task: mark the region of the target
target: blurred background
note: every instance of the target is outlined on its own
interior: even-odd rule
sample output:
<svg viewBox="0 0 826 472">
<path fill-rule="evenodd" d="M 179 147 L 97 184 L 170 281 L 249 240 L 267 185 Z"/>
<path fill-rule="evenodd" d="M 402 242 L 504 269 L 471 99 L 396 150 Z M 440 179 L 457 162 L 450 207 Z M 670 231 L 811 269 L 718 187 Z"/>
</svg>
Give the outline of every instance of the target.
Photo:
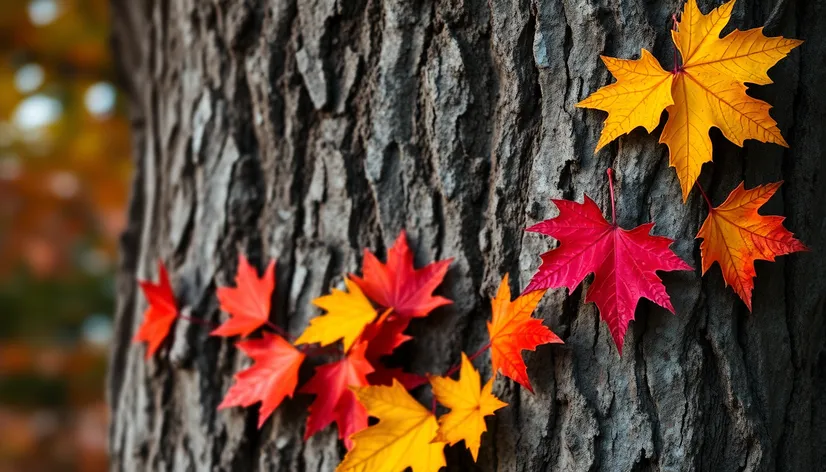
<svg viewBox="0 0 826 472">
<path fill-rule="evenodd" d="M 107 347 L 111 337 L 117 239 L 123 227 L 130 172 L 130 145 L 123 99 L 115 88 L 109 48 L 108 0 L 3 0 L 0 10 L 0 471 L 102 471 L 107 469 L 106 445 L 107 423 L 104 388 Z"/>
</svg>

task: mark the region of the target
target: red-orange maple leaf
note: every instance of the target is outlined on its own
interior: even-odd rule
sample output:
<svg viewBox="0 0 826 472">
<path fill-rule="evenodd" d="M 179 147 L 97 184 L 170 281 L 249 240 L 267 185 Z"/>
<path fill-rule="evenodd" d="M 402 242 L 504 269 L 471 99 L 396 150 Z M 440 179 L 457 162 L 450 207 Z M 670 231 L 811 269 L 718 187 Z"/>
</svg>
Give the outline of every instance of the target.
<svg viewBox="0 0 826 472">
<path fill-rule="evenodd" d="M 309 409 L 304 438 L 305 440 L 335 421 L 339 431 L 339 438 L 343 439 L 347 448 L 352 448 L 350 435 L 367 427 L 368 423 L 367 411 L 357 400 L 350 387 L 361 387 L 369 385 L 366 375 L 374 370 L 365 357 L 366 343 L 361 342 L 353 346 L 346 357 L 340 361 L 318 367 L 313 377 L 300 389 L 301 393 L 315 394 L 316 397 Z"/>
<path fill-rule="evenodd" d="M 149 304 L 144 313 L 144 319 L 133 340 L 135 342 L 147 342 L 146 359 L 150 358 L 159 348 L 168 334 L 178 314 L 175 298 L 169 280 L 168 274 L 163 262 L 158 261 L 159 284 L 154 284 L 148 281 L 139 281 L 140 286 Z"/>
<path fill-rule="evenodd" d="M 507 273 L 502 280 L 496 295 L 492 300 L 492 319 L 487 323 L 491 348 L 491 358 L 493 374 L 500 372 L 533 392 L 527 373 L 527 368 L 522 357 L 522 350 L 533 351 L 539 345 L 550 343 L 562 343 L 561 339 L 547 327 L 543 325 L 542 320 L 534 318 L 531 315 L 544 294 L 546 290 L 540 290 L 524 294 L 511 301 L 511 295 Z"/>
<path fill-rule="evenodd" d="M 228 391 L 218 409 L 239 406 L 246 407 L 261 401 L 258 425 L 259 429 L 286 396 L 292 397 L 298 381 L 298 370 L 306 356 L 281 337 L 270 333 L 263 333 L 263 338 L 239 342 L 235 345 L 254 361 L 253 365 L 235 375 L 235 383 Z"/>
<path fill-rule="evenodd" d="M 666 237 L 649 235 L 654 223 L 647 223 L 630 230 L 621 229 L 616 223 L 607 222 L 598 206 L 586 195 L 584 204 L 566 200 L 552 200 L 560 210 L 559 216 L 531 226 L 527 231 L 549 235 L 560 241 L 559 247 L 542 255 L 542 263 L 524 293 L 542 289 L 566 287 L 572 292 L 590 272 L 596 274 L 586 296 L 586 302 L 595 302 L 608 326 L 620 354 L 628 325 L 634 317 L 639 298 L 645 297 L 673 313 L 674 309 L 663 284 L 655 271 L 693 270 L 669 249 L 672 240 Z M 611 185 L 612 205 L 613 209 L 613 185 Z"/>
<path fill-rule="evenodd" d="M 413 267 L 413 255 L 408 246 L 405 231 L 402 231 L 388 253 L 386 265 L 381 263 L 369 250 L 364 250 L 363 279 L 351 274 L 351 277 L 371 300 L 385 308 L 392 308 L 395 313 L 402 317 L 409 318 L 426 316 L 435 308 L 452 303 L 449 299 L 439 296 L 432 296 L 433 292 L 443 280 L 452 259 L 435 262 L 417 270 Z"/>
<path fill-rule="evenodd" d="M 772 197 L 783 182 L 778 182 L 746 190 L 742 182 L 719 207 L 712 208 L 709 201 L 709 214 L 696 237 L 704 239 L 701 245 L 702 267 L 703 275 L 715 261 L 719 263 L 726 283 L 731 286 L 744 302 L 751 312 L 752 306 L 752 294 L 756 273 L 754 265 L 755 260 L 774 261 L 776 257 L 794 252 L 807 250 L 806 246 L 793 237 L 792 233 L 782 226 L 784 217 L 760 215 L 757 210 Z"/>
<path fill-rule="evenodd" d="M 236 335 L 247 336 L 269 320 L 270 303 L 275 284 L 275 261 L 271 261 L 265 270 L 263 277 L 259 278 L 256 269 L 251 265 L 243 254 L 239 254 L 238 266 L 235 280 L 237 287 L 218 287 L 217 294 L 221 309 L 229 314 L 230 318 L 212 332 L 210 335 L 228 337 Z"/>
</svg>

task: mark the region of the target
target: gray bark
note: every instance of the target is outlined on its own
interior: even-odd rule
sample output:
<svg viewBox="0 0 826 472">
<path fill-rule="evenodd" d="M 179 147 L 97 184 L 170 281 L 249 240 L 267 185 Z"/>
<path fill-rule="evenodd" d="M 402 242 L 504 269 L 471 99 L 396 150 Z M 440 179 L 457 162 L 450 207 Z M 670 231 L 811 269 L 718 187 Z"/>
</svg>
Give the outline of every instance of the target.
<svg viewBox="0 0 826 472">
<path fill-rule="evenodd" d="M 231 284 L 239 250 L 260 264 L 278 258 L 274 321 L 298 334 L 317 311 L 308 303 L 360 267 L 362 247 L 383 253 L 402 228 L 407 228 L 418 263 L 455 257 L 441 293 L 456 302 L 410 327 L 417 339 L 396 359 L 417 373 L 441 372 L 485 342 L 490 297 L 504 272 L 511 272 L 514 291 L 524 287 L 553 241 L 522 229 L 556 214 L 550 198 L 582 199 L 585 192 L 609 212 L 606 167 L 617 170 L 618 222 L 626 228 L 654 220 L 656 233 L 676 239 L 675 252 L 694 267 L 700 266 L 697 232 L 706 212 L 696 191 L 683 206 L 677 180 L 657 135 L 638 130 L 593 154 L 605 114 L 574 108 L 575 103 L 612 80 L 598 54 L 634 59 L 646 47 L 666 65 L 673 59 L 668 26 L 681 1 L 609 0 L 113 0 L 115 56 L 132 106 L 135 172 L 118 279 L 117 328 L 108 381 L 112 470 L 332 470 L 344 453 L 333 428 L 302 442 L 306 395 L 284 403 L 260 431 L 255 428 L 255 408 L 215 411 L 234 374 L 248 363 L 229 342 L 209 337 L 203 327 L 179 320 L 169 347 L 147 362 L 143 347 L 130 343 L 146 306 L 135 279 L 154 279 L 156 259 L 166 260 L 180 304 L 189 315 L 220 322 L 214 287 Z M 822 89 L 826 51 L 826 0 L 739 0 L 732 25 L 742 29 L 768 24 L 767 34 L 805 39 L 806 43 L 770 72 L 776 83 L 750 92 L 769 101 L 791 148 L 748 142 L 742 150 L 714 131 L 714 163 L 704 166 L 701 182 L 717 204 L 744 178 L 748 187 L 784 179 L 786 184 L 765 210 L 787 216 L 786 225 L 814 251 L 759 264 L 752 315 L 724 283 L 718 266 L 706 274 L 678 272 L 663 275 L 678 315 L 643 300 L 627 335 L 624 355 L 620 358 L 594 305 L 584 303 L 584 289 L 549 291 L 537 313 L 567 344 L 542 347 L 527 357 L 535 395 L 505 380 L 495 390 L 509 405 L 490 420 L 477 467 L 486 470 L 789 470 L 826 470 L 826 283 L 825 152 L 826 94 Z M 456 469 L 470 469 L 469 455 L 457 446 L 449 450 L 448 462 Z M 704 12 L 721 1 L 700 0 Z M 477 366 L 490 375 L 483 356 Z"/>
</svg>

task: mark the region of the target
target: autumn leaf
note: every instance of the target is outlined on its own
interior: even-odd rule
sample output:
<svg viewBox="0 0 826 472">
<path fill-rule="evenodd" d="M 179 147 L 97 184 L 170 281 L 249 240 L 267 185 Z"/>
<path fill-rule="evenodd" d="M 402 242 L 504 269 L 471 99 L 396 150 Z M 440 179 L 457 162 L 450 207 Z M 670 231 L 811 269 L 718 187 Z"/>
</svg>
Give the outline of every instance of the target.
<svg viewBox="0 0 826 472">
<path fill-rule="evenodd" d="M 263 333 L 263 338 L 239 342 L 235 345 L 254 361 L 253 365 L 235 375 L 235 384 L 229 389 L 218 410 L 236 406 L 246 407 L 261 401 L 258 425 L 259 429 L 286 396 L 292 396 L 297 385 L 299 368 L 305 356 L 280 336 L 269 333 Z"/>
<path fill-rule="evenodd" d="M 485 416 L 493 415 L 495 411 L 507 405 L 492 394 L 493 377 L 482 387 L 479 373 L 475 369 L 466 355 L 462 353 L 461 367 L 458 380 L 453 380 L 447 377 L 433 377 L 429 379 L 433 390 L 433 394 L 439 403 L 452 410 L 439 418 L 439 428 L 436 439 L 452 445 L 464 440 L 466 446 L 476 461 L 481 441 L 481 435 L 486 431 Z"/>
<path fill-rule="evenodd" d="M 403 334 L 411 318 L 401 318 L 396 315 L 388 308 L 378 319 L 367 325 L 361 335 L 360 340 L 364 341 L 367 345 L 365 356 L 375 370 L 367 375 L 370 385 L 392 385 L 393 378 L 397 380 L 408 390 L 427 383 L 426 377 L 407 372 L 397 367 L 386 367 L 381 360 L 382 357 L 392 354 L 397 347 L 413 337 Z"/>
<path fill-rule="evenodd" d="M 374 364 L 378 363 L 381 357 L 392 354 L 397 347 L 411 339 L 411 336 L 403 334 L 409 323 L 409 319 L 396 316 L 391 309 L 387 309 L 379 318 L 366 326 L 361 335 L 361 339 L 367 343 L 367 347 L 365 356 L 367 360 Z"/>
<path fill-rule="evenodd" d="M 350 436 L 354 445 L 337 468 L 337 472 L 353 471 L 360 472 L 382 472 L 401 471 L 408 467 L 412 468 L 413 472 L 435 472 L 446 465 L 443 449 L 444 442 L 434 442 L 439 427 L 435 416 L 412 397 L 399 382 L 393 382 L 392 386 L 370 386 L 356 390 L 356 395 L 371 416 L 378 418 L 380 422 Z"/>
<path fill-rule="evenodd" d="M 492 300 L 492 319 L 487 324 L 491 348 L 491 361 L 494 374 L 500 372 L 533 392 L 527 373 L 527 368 L 522 358 L 522 350 L 533 351 L 539 345 L 550 343 L 562 343 L 561 339 L 543 324 L 541 320 L 531 316 L 546 290 L 538 290 L 523 294 L 512 302 L 507 273 L 501 282 L 496 295 Z"/>
<path fill-rule="evenodd" d="M 406 233 L 402 231 L 388 253 L 386 265 L 381 263 L 370 251 L 364 250 L 363 279 L 351 274 L 351 278 L 358 284 L 370 299 L 385 308 L 392 308 L 394 312 L 402 317 L 410 318 L 427 316 L 434 308 L 453 303 L 442 296 L 433 296 L 432 293 L 443 280 L 452 259 L 435 262 L 417 270 L 413 266 L 413 255 L 407 244 Z"/>
<path fill-rule="evenodd" d="M 343 439 L 347 448 L 352 449 L 352 441 L 349 439 L 350 435 L 367 427 L 368 423 L 367 411 L 357 400 L 355 394 L 349 387 L 361 387 L 369 385 L 366 375 L 374 370 L 365 357 L 366 343 L 355 344 L 345 358 L 340 361 L 318 367 L 313 377 L 300 389 L 300 393 L 307 393 L 317 395 L 309 409 L 304 438 L 306 440 L 335 421 L 339 431 L 339 438 Z"/>
<path fill-rule="evenodd" d="M 216 290 L 221 309 L 229 314 L 230 318 L 210 333 L 214 336 L 230 337 L 237 335 L 246 336 L 269 321 L 270 302 L 275 283 L 275 261 L 271 261 L 264 272 L 264 276 L 259 278 L 256 269 L 251 265 L 243 254 L 239 254 L 238 264 L 235 281 L 237 287 L 220 287 Z"/>
<path fill-rule="evenodd" d="M 776 257 L 794 252 L 807 250 L 806 246 L 793 237 L 792 233 L 783 227 L 784 218 L 780 216 L 763 216 L 758 213 L 758 209 L 772 197 L 783 182 L 778 182 L 745 190 L 743 182 L 730 194 L 723 204 L 710 210 L 708 216 L 696 236 L 704 240 L 700 245 L 703 275 L 715 261 L 720 264 L 725 282 L 732 287 L 751 311 L 752 307 L 752 295 L 756 273 L 754 265 L 755 260 L 774 261 Z"/>
<path fill-rule="evenodd" d="M 409 391 L 427 383 L 427 377 L 406 371 L 398 367 L 386 367 L 380 363 L 373 365 L 375 370 L 366 376 L 371 385 L 381 385 L 390 386 L 395 381 L 399 382 L 405 389 Z"/>
<path fill-rule="evenodd" d="M 132 342 L 147 342 L 147 347 L 145 358 L 149 359 L 158 350 L 168 334 L 178 314 L 175 298 L 169 280 L 167 271 L 163 262 L 158 261 L 159 284 L 154 284 L 147 281 L 139 281 L 140 286 L 149 304 L 144 313 L 144 318 Z"/>
<path fill-rule="evenodd" d="M 325 346 L 335 342 L 342 338 L 345 352 L 350 348 L 368 324 L 376 318 L 376 312 L 372 305 L 357 285 L 349 279 L 344 279 L 347 292 L 333 288 L 331 294 L 314 299 L 312 303 L 328 312 L 324 315 L 311 319 L 309 325 L 295 343 L 299 344 L 318 343 Z"/>
<path fill-rule="evenodd" d="M 526 230 L 551 236 L 560 241 L 559 247 L 542 255 L 542 263 L 525 290 L 525 294 L 538 290 L 563 287 L 573 291 L 590 272 L 596 274 L 586 297 L 586 302 L 595 302 L 608 326 L 621 356 L 624 336 L 640 298 L 645 297 L 673 313 L 674 309 L 667 293 L 655 271 L 693 270 L 669 249 L 672 240 L 665 237 L 649 235 L 654 223 L 643 224 L 632 230 L 626 230 L 606 221 L 597 205 L 586 195 L 584 204 L 563 200 L 552 200 L 560 210 L 559 216 L 534 225 Z"/>
<path fill-rule="evenodd" d="M 726 138 L 740 146 L 748 139 L 788 146 L 774 120 L 769 116 L 770 105 L 746 94 L 746 83 L 764 85 L 772 83 L 766 72 L 803 41 L 763 36 L 763 27 L 742 31 L 736 30 L 720 39 L 720 34 L 730 20 L 735 0 L 727 2 L 706 15 L 702 14 L 695 0 L 688 0 L 677 31 L 672 31 L 672 39 L 682 58 L 682 63 L 669 72 L 664 70 L 653 56 L 644 49 L 639 60 L 629 60 L 601 57 L 617 82 L 602 88 L 576 106 L 601 110 L 609 112 L 596 151 L 616 138 L 641 126 L 652 132 L 659 122 L 662 110 L 668 111 L 668 119 L 659 141 L 669 147 L 671 165 L 676 169 L 685 201 L 701 170 L 703 163 L 712 161 L 712 144 L 708 132 L 713 127 L 718 128 Z"/>
</svg>

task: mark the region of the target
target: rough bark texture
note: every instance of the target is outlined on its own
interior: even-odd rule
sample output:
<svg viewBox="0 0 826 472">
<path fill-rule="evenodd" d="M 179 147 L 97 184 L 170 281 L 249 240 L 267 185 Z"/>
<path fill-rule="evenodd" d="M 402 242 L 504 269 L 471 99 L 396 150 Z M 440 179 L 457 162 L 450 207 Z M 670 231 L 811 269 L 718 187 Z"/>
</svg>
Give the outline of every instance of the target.
<svg viewBox="0 0 826 472">
<path fill-rule="evenodd" d="M 551 197 L 582 200 L 584 192 L 610 209 L 604 169 L 612 165 L 618 173 L 618 220 L 624 228 L 654 220 L 656 233 L 676 238 L 675 251 L 695 268 L 701 264 L 695 234 L 706 213 L 697 192 L 682 206 L 677 179 L 657 135 L 638 131 L 593 154 L 604 113 L 575 109 L 574 104 L 612 79 L 597 55 L 633 58 L 647 47 L 666 65 L 673 60 L 668 28 L 681 0 L 114 0 L 114 47 L 133 115 L 135 175 L 118 281 L 117 333 L 108 387 L 112 416 L 112 470 L 332 470 L 344 452 L 332 428 L 303 443 L 305 396 L 286 402 L 258 432 L 253 409 L 215 410 L 235 373 L 248 363 L 228 342 L 208 337 L 204 328 L 179 320 L 169 349 L 145 362 L 144 348 L 130 342 L 146 305 L 135 279 L 155 278 L 154 261 L 167 261 L 181 306 L 193 316 L 220 321 L 214 287 L 231 282 L 238 250 L 259 261 L 278 258 L 275 321 L 297 334 L 317 312 L 308 302 L 359 266 L 363 247 L 383 253 L 402 228 L 407 229 L 419 263 L 439 258 L 456 258 L 441 292 L 456 303 L 411 326 L 417 340 L 396 359 L 419 373 L 442 371 L 485 342 L 489 300 L 502 274 L 512 272 L 514 289 L 523 288 L 552 242 L 522 229 L 555 214 Z M 739 0 L 732 24 L 741 29 L 767 24 L 767 33 L 804 39 L 807 43 L 771 71 L 776 83 L 751 92 L 769 101 L 791 149 L 751 142 L 739 149 L 714 132 L 714 164 L 705 166 L 701 181 L 717 204 L 744 178 L 748 186 L 784 179 L 785 184 L 766 210 L 788 216 L 786 223 L 813 251 L 758 265 L 753 315 L 724 284 L 718 267 L 701 279 L 699 273 L 669 273 L 664 278 L 678 315 L 674 316 L 646 301 L 639 308 L 620 359 L 593 304 L 583 304 L 583 290 L 549 292 L 537 313 L 567 342 L 526 356 L 536 395 L 502 381 L 496 391 L 511 405 L 497 414 L 484 438 L 478 466 L 485 470 L 776 470 L 803 471 L 826 470 L 826 263 L 826 221 L 824 207 L 826 5 L 825 0 Z M 447 460 L 456 468 L 469 469 L 468 453 L 453 447 Z M 704 12 L 722 2 L 700 0 Z"/>
</svg>

